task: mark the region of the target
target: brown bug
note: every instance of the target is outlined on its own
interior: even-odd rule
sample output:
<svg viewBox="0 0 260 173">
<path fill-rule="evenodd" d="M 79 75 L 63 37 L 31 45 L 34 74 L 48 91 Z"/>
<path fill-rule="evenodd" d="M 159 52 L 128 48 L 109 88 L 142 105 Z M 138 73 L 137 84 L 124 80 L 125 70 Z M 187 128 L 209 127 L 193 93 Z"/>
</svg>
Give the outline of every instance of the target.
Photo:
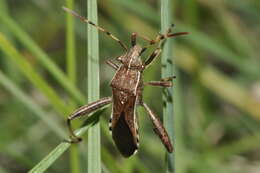
<svg viewBox="0 0 260 173">
<path fill-rule="evenodd" d="M 112 91 L 112 97 L 106 97 L 92 103 L 85 105 L 78 109 L 68 117 L 67 122 L 71 136 L 71 142 L 74 143 L 81 141 L 81 138 L 77 137 L 74 133 L 71 125 L 71 121 L 76 118 L 78 118 L 88 114 L 108 104 L 112 103 L 112 110 L 109 128 L 112 133 L 112 136 L 115 143 L 120 152 L 123 156 L 128 157 L 132 155 L 137 151 L 139 143 L 138 127 L 136 111 L 136 106 L 139 105 L 143 106 L 147 112 L 154 126 L 154 130 L 161 140 L 168 152 L 173 152 L 173 148 L 169 137 L 163 125 L 156 115 L 142 99 L 143 87 L 144 85 L 148 85 L 166 87 L 171 87 L 172 83 L 171 82 L 174 76 L 162 79 L 159 81 L 151 81 L 144 84 L 142 77 L 143 72 L 161 52 L 160 45 L 150 56 L 150 57 L 143 62 L 141 58 L 142 53 L 151 45 L 159 43 L 167 38 L 187 34 L 187 32 L 171 33 L 171 29 L 167 30 L 166 34 L 159 34 L 154 40 L 138 35 L 140 37 L 149 42 L 149 46 L 143 47 L 137 44 L 137 34 L 132 32 L 131 39 L 131 48 L 128 49 L 127 46 L 116 37 L 106 30 L 98 26 L 87 19 L 79 15 L 75 12 L 67 8 L 63 7 L 65 11 L 77 17 L 82 21 L 95 27 L 99 30 L 105 33 L 120 44 L 120 46 L 127 52 L 124 54 L 116 58 L 117 63 L 107 59 L 106 63 L 116 70 L 116 72 L 110 84 Z"/>
</svg>

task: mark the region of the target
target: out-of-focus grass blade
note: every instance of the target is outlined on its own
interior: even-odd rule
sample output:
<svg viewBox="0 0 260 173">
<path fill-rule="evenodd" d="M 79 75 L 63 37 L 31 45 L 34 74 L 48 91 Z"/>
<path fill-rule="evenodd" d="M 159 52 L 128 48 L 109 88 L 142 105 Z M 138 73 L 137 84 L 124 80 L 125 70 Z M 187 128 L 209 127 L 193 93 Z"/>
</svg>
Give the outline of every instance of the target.
<svg viewBox="0 0 260 173">
<path fill-rule="evenodd" d="M 99 77 L 99 55 L 98 34 L 98 30 L 92 26 L 88 25 L 88 80 L 88 102 L 96 101 L 99 97 L 99 84 L 100 86 Z M 101 158 L 100 129 L 100 125 L 98 121 L 94 126 L 89 129 L 88 136 L 88 172 L 91 173 L 101 173 Z M 95 0 L 88 0 L 88 19 L 93 22 L 97 24 L 98 23 L 97 12 L 97 1 Z"/>
<path fill-rule="evenodd" d="M 75 47 L 76 47 L 75 43 L 75 39 L 74 20 L 74 16 L 68 13 L 66 13 L 66 57 L 67 61 L 66 62 L 67 68 L 67 72 L 68 78 L 71 80 L 69 81 L 75 85 L 76 85 L 76 78 L 77 80 L 76 73 L 76 54 Z M 70 166 L 71 172 L 75 173 L 79 173 L 81 169 L 80 166 L 79 154 L 79 150 L 78 146 L 74 146 L 73 144 L 70 149 Z M 66 6 L 71 9 L 74 9 L 74 0 L 66 0 Z M 72 104 L 73 104 L 73 102 L 69 102 Z"/>
<path fill-rule="evenodd" d="M 5 14 L 1 11 L 0 12 L 0 20 L 3 25 L 5 25 L 14 36 L 18 38 L 20 42 L 26 46 L 32 53 L 37 58 L 38 58 L 45 68 L 49 70 L 50 72 L 57 80 L 79 103 L 84 104 L 84 97 L 75 86 L 73 83 L 68 82 L 68 79 L 64 74 L 57 66 L 57 65 L 53 63 L 50 58 L 46 55 L 46 53 L 42 51 L 36 43 L 24 32 L 14 20 Z"/>
<path fill-rule="evenodd" d="M 173 87 L 169 87 L 171 88 L 165 88 L 166 92 L 163 95 L 163 119 L 165 127 L 168 133 L 171 140 L 172 142 L 174 138 L 173 119 L 174 114 L 173 109 L 173 100 L 172 102 L 173 96 Z M 162 68 L 161 71 L 162 75 L 161 73 L 162 78 L 165 78 L 173 75 L 173 69 L 172 48 L 172 43 L 171 45 L 172 40 L 168 39 L 164 45 L 162 52 L 161 63 Z M 161 33 L 165 34 L 171 25 L 171 19 L 172 13 L 170 0 L 161 0 Z M 167 164 L 166 172 L 169 173 L 173 173 L 174 171 L 174 157 L 173 153 L 167 153 L 166 162 L 167 160 Z M 167 99 L 170 98 L 172 99 Z"/>
<path fill-rule="evenodd" d="M 147 5 L 147 3 L 143 1 L 135 0 L 128 1 L 116 0 L 111 0 L 113 1 L 117 4 L 121 5 L 129 9 L 134 13 L 136 13 L 141 16 L 145 18 L 148 21 L 150 21 L 156 24 L 156 22 L 159 23 L 159 19 L 158 15 L 154 12 L 154 9 Z M 137 4 L 139 5 L 136 5 Z"/>
<path fill-rule="evenodd" d="M 203 86 L 207 88 L 215 94 L 222 98 L 226 101 L 234 105 L 240 109 L 248 113 L 255 118 L 260 119 L 260 102 L 255 98 L 247 91 L 243 88 L 224 75 L 219 71 L 209 65 L 207 66 L 204 65 L 203 68 L 200 68 L 199 64 L 196 58 L 186 49 L 182 48 L 178 48 L 177 54 L 179 58 L 176 59 L 179 66 L 184 70 L 189 73 L 194 74 L 198 77 Z M 199 71 L 196 70 L 200 69 Z"/>
<path fill-rule="evenodd" d="M 193 28 L 193 27 L 186 25 L 181 22 L 174 20 L 174 24 L 176 24 L 176 27 L 182 31 L 186 31 L 190 33 L 189 36 L 188 42 L 195 46 L 200 48 L 201 51 L 208 51 L 214 54 L 218 58 L 222 60 L 222 61 L 232 65 L 246 74 L 251 77 L 255 78 L 260 77 L 259 63 L 255 63 L 247 62 L 247 59 L 245 59 L 231 50 L 222 45 L 221 43 L 217 42 L 215 38 L 200 31 Z M 140 12 L 143 9 L 136 5 L 134 1 L 128 1 L 129 3 L 133 3 L 133 5 L 127 5 L 126 7 L 125 3 L 121 3 L 121 1 L 116 0 L 112 0 L 114 1 L 128 9 L 136 8 L 140 10 L 135 10 L 138 15 L 142 15 L 144 17 Z M 122 14 L 124 18 L 128 18 L 129 14 L 123 12 L 123 11 L 119 14 Z M 152 19 L 158 24 L 159 22 L 158 17 L 157 19 L 156 17 Z M 124 25 L 122 26 L 127 26 L 128 21 L 120 21 L 124 23 Z M 150 15 L 152 15 L 156 14 L 156 13 L 155 9 Z M 144 3 L 145 8 L 147 8 L 152 9 L 146 5 L 146 7 Z M 129 28 L 125 27 L 126 30 L 129 30 Z M 138 25 L 137 27 L 136 25 L 136 30 L 138 30 Z M 133 29 L 135 26 L 132 26 Z M 153 32 L 156 33 L 156 31 Z"/>
<path fill-rule="evenodd" d="M 8 75 L 9 76 L 16 81 L 21 81 L 21 78 L 20 78 L 18 73 L 15 67 L 13 66 L 11 62 L 6 59 L 1 60 L 3 61 L 3 71 L 7 73 Z M 0 0 L 0 11 L 1 11 L 6 14 L 8 14 L 9 11 L 7 2 L 5 1 L 7 0 Z M 2 32 L 10 39 L 11 39 L 10 34 L 8 29 L 4 27 L 1 27 L 0 30 L 0 32 Z"/>
<path fill-rule="evenodd" d="M 7 169 L 6 171 L 4 168 L 0 167 L 0 173 L 7 173 Z"/>
<path fill-rule="evenodd" d="M 213 157 L 227 158 L 235 154 L 240 154 L 242 153 L 251 151 L 259 148 L 259 144 L 260 140 L 259 132 L 254 132 L 254 134 L 250 136 L 244 137 L 241 139 L 235 141 L 228 144 L 223 145 L 225 146 L 219 147 L 217 148 L 212 151 L 210 151 L 207 153 L 205 153 L 206 156 L 210 158 Z"/>
<path fill-rule="evenodd" d="M 72 144 L 67 142 L 63 142 L 60 144 L 53 150 L 43 159 L 34 167 L 28 172 L 30 173 L 41 173 L 48 169 L 69 147 Z M 84 127 L 78 130 L 76 130 L 75 134 L 78 136 L 82 136 L 93 124 L 97 122 L 100 116 L 108 106 L 104 106 L 103 108 L 92 114 L 90 116 L 87 120 Z"/>
<path fill-rule="evenodd" d="M 7 4 L 6 0 L 0 0 L 0 3 L 1 11 L 2 9 L 5 14 L 8 10 Z"/>
<path fill-rule="evenodd" d="M 66 65 L 67 63 L 67 69 L 68 77 L 75 86 L 76 82 L 76 61 L 75 40 L 74 21 L 74 16 L 68 13 L 66 13 L 66 22 L 67 20 L 66 27 L 66 54 L 67 60 Z M 74 0 L 66 0 L 66 6 L 71 9 L 75 8 L 74 7 Z"/>
<path fill-rule="evenodd" d="M 208 36 L 198 31 L 192 29 L 192 28 L 185 25 L 179 24 L 178 26 L 183 29 L 189 32 L 190 32 L 189 38 L 189 42 L 193 43 L 195 45 L 200 47 L 202 52 L 203 51 L 208 51 L 214 54 L 215 55 L 224 62 L 225 62 L 232 65 L 237 68 L 242 72 L 246 74 L 251 77 L 255 78 L 260 77 L 260 72 L 258 63 L 254 64 L 253 64 L 245 59 L 236 54 L 216 41 L 212 39 Z"/>
<path fill-rule="evenodd" d="M 185 119 L 184 108 L 185 104 L 183 100 L 183 88 L 184 88 L 181 81 L 179 73 L 180 72 L 175 69 L 175 75 L 178 76 L 174 82 L 175 82 L 175 84 L 174 89 L 175 87 L 173 99 L 174 99 L 174 122 L 173 122 L 175 133 L 175 138 L 174 142 L 175 150 L 175 172 L 178 173 L 184 173 L 186 172 L 185 167 L 189 156 L 184 153 L 186 153 L 185 142 L 185 136 L 184 132 L 185 124 Z"/>
<path fill-rule="evenodd" d="M 62 100 L 56 93 L 47 83 L 46 81 L 42 79 L 34 69 L 32 65 L 26 61 L 26 58 L 20 54 L 6 38 L 1 32 L 0 34 L 0 48 L 20 69 L 23 74 L 40 90 L 47 96 L 49 100 L 52 104 L 54 108 L 64 116 L 69 114 L 71 112 L 71 108 L 67 107 Z"/>
<path fill-rule="evenodd" d="M 48 114 L 43 110 L 38 106 L 38 105 L 33 102 L 31 98 L 30 98 L 13 83 L 0 69 L 0 84 L 2 85 L 8 90 L 32 111 L 41 119 L 46 123 L 46 125 L 50 127 L 53 131 L 55 133 L 61 138 L 64 138 L 66 135 L 63 128 L 54 121 L 53 120 L 53 119 L 48 116 L 45 116 Z"/>
<path fill-rule="evenodd" d="M 227 8 L 226 2 L 220 1 L 211 1 L 209 4 L 209 1 L 202 0 L 201 2 L 205 5 L 210 9 L 216 11 L 213 14 L 219 22 L 222 27 L 226 30 L 226 34 L 225 31 L 223 34 L 227 35 L 229 40 L 231 40 L 235 48 L 236 46 L 236 52 L 239 52 L 240 55 L 244 56 L 244 60 L 246 57 L 249 61 L 250 59 L 247 58 L 247 56 L 251 57 L 255 54 L 254 50 L 250 44 L 248 36 L 244 30 L 246 29 L 243 25 L 243 20 L 242 22 L 236 14 L 232 12 L 228 6 Z M 248 29 L 251 27 L 246 28 Z"/>
<path fill-rule="evenodd" d="M 69 148 L 71 144 L 67 142 L 63 142 L 60 144 L 53 150 L 42 160 L 33 168 L 28 172 L 30 173 L 41 173 L 46 171 L 61 155 Z M 76 134 L 79 135 L 84 134 L 82 133 L 86 132 L 89 127 L 90 126 L 86 126 L 78 130 Z"/>
</svg>

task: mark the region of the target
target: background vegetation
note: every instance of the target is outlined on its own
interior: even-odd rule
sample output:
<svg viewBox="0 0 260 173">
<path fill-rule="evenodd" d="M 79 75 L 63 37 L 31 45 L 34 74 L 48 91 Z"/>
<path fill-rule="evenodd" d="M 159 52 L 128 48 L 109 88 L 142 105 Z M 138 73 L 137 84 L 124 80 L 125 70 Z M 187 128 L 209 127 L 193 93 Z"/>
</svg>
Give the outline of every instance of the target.
<svg viewBox="0 0 260 173">
<path fill-rule="evenodd" d="M 191 172 L 197 173 L 206 172 L 243 173 L 241 172 L 253 173 L 260 172 L 260 65 L 259 49 L 260 27 L 260 1 L 256 0 L 172 0 L 174 32 L 183 31 L 189 31 L 190 35 L 174 39 L 172 50 L 172 60 L 177 78 L 174 82 L 174 106 L 175 164 L 176 172 L 186 173 Z M 0 0 L 0 111 L 1 115 L 0 128 L 0 172 L 27 172 L 37 165 L 39 169 L 43 170 L 49 166 L 48 172 L 82 172 L 87 171 L 87 137 L 78 147 L 74 147 L 63 153 L 70 146 L 60 142 L 68 136 L 65 119 L 75 108 L 86 103 L 87 84 L 92 81 L 87 80 L 87 26 L 78 20 L 74 20 L 76 34 L 74 43 L 72 31 L 65 31 L 73 25 L 73 19 L 66 19 L 66 14 L 60 7 L 68 5 L 86 17 L 88 3 L 82 0 L 76 1 L 74 5 L 64 1 L 34 1 Z M 165 149 L 153 132 L 151 124 L 142 108 L 138 109 L 141 138 L 140 150 L 137 155 L 128 159 L 124 159 L 115 148 L 108 130 L 108 123 L 110 107 L 102 113 L 101 124 L 101 148 L 102 172 L 162 172 L 165 168 Z M 98 3 L 98 14 L 99 24 L 109 30 L 126 43 L 130 42 L 130 32 L 136 32 L 154 38 L 160 30 L 160 3 L 155 0 L 134 0 L 130 1 L 114 0 L 103 0 Z M 99 34 L 100 60 L 100 97 L 111 95 L 109 83 L 113 75 L 114 71 L 104 63 L 106 59 L 120 55 L 123 51 L 118 45 L 104 34 Z M 162 113 L 162 103 L 161 98 L 163 90 L 159 88 L 146 87 L 144 94 L 144 99 L 160 116 Z M 151 68 L 145 72 L 144 81 L 160 79 L 161 67 L 158 59 Z M 45 168 L 37 164 L 52 151 L 50 159 L 43 163 Z M 82 120 L 75 123 L 75 127 L 81 125 Z M 88 122 L 88 126 L 80 131 L 80 134 L 90 126 Z M 71 23 L 66 25 L 66 20 L 71 20 Z M 147 44 L 140 40 L 141 45 Z M 146 55 L 150 54 L 152 49 Z"/>
</svg>

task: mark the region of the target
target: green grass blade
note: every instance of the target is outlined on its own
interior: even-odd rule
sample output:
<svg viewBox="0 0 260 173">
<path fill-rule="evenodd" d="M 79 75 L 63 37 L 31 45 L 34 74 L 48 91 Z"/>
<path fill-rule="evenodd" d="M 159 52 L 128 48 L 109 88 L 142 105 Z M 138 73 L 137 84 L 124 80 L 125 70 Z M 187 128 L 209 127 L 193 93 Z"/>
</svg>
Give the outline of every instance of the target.
<svg viewBox="0 0 260 173">
<path fill-rule="evenodd" d="M 75 39 L 74 22 L 74 16 L 68 13 L 66 13 L 66 22 L 67 20 L 66 27 L 66 46 L 67 70 L 68 76 L 69 78 L 75 86 L 76 80 L 76 62 L 75 45 Z M 74 7 L 74 1 L 72 0 L 67 0 L 66 2 L 66 6 L 71 9 L 75 8 Z"/>
<path fill-rule="evenodd" d="M 98 30 L 92 26 L 88 25 L 88 102 L 96 101 L 99 97 L 99 55 L 98 34 Z M 91 173 L 101 173 L 101 157 L 100 136 L 100 126 L 99 122 L 89 129 L 88 136 L 88 172 Z M 97 1 L 95 0 L 88 0 L 88 19 L 97 24 L 98 23 L 97 14 Z"/>
<path fill-rule="evenodd" d="M 41 173 L 48 169 L 67 149 L 71 146 L 71 143 L 66 142 L 62 142 L 54 149 L 44 158 L 35 166 L 28 172 L 31 173 Z M 90 115 L 90 116 L 85 123 L 86 125 L 82 128 L 78 130 L 75 131 L 76 136 L 82 136 L 92 125 L 93 127 L 93 123 L 96 123 L 99 119 L 99 118 L 104 111 L 109 105 L 105 106 L 101 109 L 100 109 L 96 112 Z"/>
<path fill-rule="evenodd" d="M 189 42 L 201 48 L 201 51 L 208 51 L 215 55 L 222 61 L 232 65 L 237 68 L 242 72 L 248 75 L 248 76 L 255 77 L 259 78 L 260 76 L 259 63 L 257 63 L 253 64 L 247 61 L 242 56 L 235 53 L 214 39 L 199 31 L 194 29 L 193 28 L 186 25 L 181 24 L 177 25 L 184 30 L 190 32 L 189 38 Z M 250 68 L 247 67 L 251 66 L 250 67 Z"/>
<path fill-rule="evenodd" d="M 10 80 L 1 70 L 0 72 L 0 84 L 2 85 L 16 97 L 26 106 L 33 112 L 34 112 L 36 116 L 37 116 L 45 122 L 47 126 L 55 132 L 60 138 L 64 138 L 66 135 L 63 128 L 54 121 L 53 120 L 53 119 L 48 116 L 45 116 L 48 114 L 43 110 L 34 102 L 33 102 L 31 98 L 29 97 Z"/>
<path fill-rule="evenodd" d="M 171 87 L 172 88 L 168 88 L 164 89 L 167 90 L 166 95 L 164 93 L 163 98 L 163 105 L 165 105 L 163 108 L 164 125 L 172 141 L 173 141 L 174 134 L 173 125 L 173 118 L 174 114 L 173 109 L 173 104 L 172 99 L 167 99 L 168 97 L 172 98 L 173 96 L 173 88 Z M 161 72 L 162 78 L 168 77 L 173 75 L 172 55 L 171 44 L 172 40 L 168 39 L 163 48 L 162 55 L 161 63 L 162 65 L 162 70 Z M 167 29 L 171 26 L 171 14 L 172 16 L 171 5 L 170 0 L 161 0 L 161 33 L 166 33 Z M 166 172 L 170 173 L 174 172 L 174 155 L 169 153 L 167 153 L 167 168 Z"/>
<path fill-rule="evenodd" d="M 193 75 L 195 74 L 198 79 L 202 84 L 204 86 L 216 95 L 226 101 L 235 106 L 241 110 L 248 113 L 248 114 L 257 119 L 260 119 L 260 111 L 259 107 L 260 103 L 248 90 L 238 84 L 240 83 L 235 82 L 215 68 L 209 65 L 205 65 L 201 69 L 198 61 L 196 57 L 192 55 L 190 51 L 186 49 L 186 50 L 182 47 L 178 47 L 178 51 L 176 52 L 180 58 L 176 59 L 179 66 L 185 71 Z M 200 72 L 196 70 L 200 68 Z"/>
<path fill-rule="evenodd" d="M 258 149 L 259 147 L 260 146 L 256 144 L 259 144 L 260 140 L 259 132 L 255 131 L 252 135 L 244 137 L 243 138 L 230 143 L 220 147 L 212 151 L 205 154 L 208 157 L 216 157 L 227 158 L 233 156 L 231 155 L 239 154 L 251 151 L 253 149 Z"/>
<path fill-rule="evenodd" d="M 76 85 L 76 78 L 77 80 L 76 73 L 76 54 L 75 47 L 76 47 L 75 43 L 75 39 L 74 20 L 74 16 L 68 13 L 66 13 L 66 56 L 67 60 L 66 62 L 67 66 L 67 70 L 68 78 L 71 80 L 69 81 L 75 85 Z M 78 146 L 73 145 L 70 149 L 70 166 L 71 172 L 75 173 L 79 173 L 81 169 L 80 167 L 79 154 L 79 150 Z M 66 0 L 66 6 L 71 9 L 74 9 L 74 0 Z"/>
<path fill-rule="evenodd" d="M 20 54 L 6 38 L 1 32 L 0 34 L 0 48 L 19 68 L 24 75 L 40 90 L 44 93 L 52 104 L 55 109 L 62 115 L 68 115 L 71 111 L 71 109 L 66 106 L 62 99 L 58 96 L 54 90 L 50 87 L 46 81 L 41 78 L 33 67 L 29 62 L 27 62 L 25 57 Z"/>
<path fill-rule="evenodd" d="M 179 21 L 174 20 L 174 23 L 181 31 L 185 31 L 190 32 L 188 42 L 197 47 L 200 48 L 200 51 L 207 51 L 213 54 L 222 61 L 231 65 L 239 69 L 240 71 L 253 78 L 260 78 L 259 63 L 256 62 L 254 63 L 249 62 L 242 56 L 233 51 L 229 48 L 225 46 L 221 43 L 217 41 L 217 39 L 194 28 L 194 27 L 187 25 L 182 22 L 177 22 Z M 136 6 L 136 5 L 135 1 L 127 1 L 128 3 L 127 4 L 117 0 L 111 0 L 117 2 L 119 2 L 117 3 L 127 9 L 133 10 L 143 17 L 146 19 L 144 20 L 149 20 L 153 19 L 153 22 L 159 23 L 159 21 L 157 17 L 150 17 L 156 15 L 156 11 L 150 8 L 147 4 L 143 4 L 141 8 L 141 6 Z M 147 15 L 143 15 L 142 10 L 142 8 L 149 9 L 150 15 L 149 13 L 148 18 Z M 130 18 L 129 17 L 128 13 L 123 13 L 123 10 L 122 13 L 122 17 L 126 18 Z M 128 21 L 123 21 L 125 26 L 127 26 Z M 124 29 L 129 30 L 129 26 Z M 138 26 L 136 26 L 136 30 L 138 30 Z M 132 29 L 135 27 L 133 26 L 130 28 Z"/>
<path fill-rule="evenodd" d="M 5 12 L 5 14 L 8 13 L 8 6 L 6 0 L 0 0 L 0 7 L 4 14 Z"/>
<path fill-rule="evenodd" d="M 55 65 L 49 56 L 44 52 L 40 48 L 20 27 L 14 20 L 5 14 L 1 11 L 0 12 L 0 20 L 3 25 L 9 29 L 10 33 L 14 34 L 14 36 L 18 38 L 21 43 L 27 48 L 28 48 L 35 57 L 38 58 L 45 68 L 49 70 L 49 71 L 65 89 L 75 98 L 78 102 L 83 104 L 85 100 L 84 97 L 75 86 L 73 83 L 68 82 L 68 79 L 62 71 L 58 68 L 56 64 Z"/>
<path fill-rule="evenodd" d="M 15 79 L 15 81 L 19 81 L 22 79 L 19 76 L 17 71 L 15 67 L 13 66 L 11 62 L 6 59 L 1 60 L 3 61 L 3 71 L 7 73 L 9 77 L 10 76 L 13 79 Z M 7 0 L 0 0 L 0 11 L 1 11 L 7 15 L 9 12 L 8 5 L 6 1 Z M 10 34 L 8 29 L 4 27 L 1 27 L 0 30 L 0 32 L 2 32 L 10 39 L 11 39 Z"/>
<path fill-rule="evenodd" d="M 60 157 L 71 145 L 71 144 L 67 142 L 63 142 L 60 144 L 54 149 L 42 160 L 33 168 L 28 172 L 30 173 L 40 173 L 44 172 Z M 90 126 L 86 126 L 80 129 L 76 132 L 76 135 L 80 136 L 81 135 L 85 132 L 86 132 L 89 127 Z"/>
<path fill-rule="evenodd" d="M 185 126 L 185 120 L 184 107 L 183 107 L 185 104 L 183 100 L 183 93 L 184 93 L 182 88 L 184 87 L 182 84 L 181 79 L 178 77 L 177 78 L 175 81 L 176 85 L 175 83 L 174 97 L 173 95 L 174 101 L 174 124 L 175 134 L 174 132 L 175 140 L 174 139 L 175 147 L 175 163 L 176 167 L 175 168 L 175 172 L 180 173 L 184 173 L 185 171 L 185 157 L 187 158 L 185 154 L 185 140 L 184 142 L 185 135 L 183 131 L 183 129 Z M 178 76 L 180 76 L 178 71 L 175 68 L 176 74 L 175 72 L 176 76 Z"/>
</svg>

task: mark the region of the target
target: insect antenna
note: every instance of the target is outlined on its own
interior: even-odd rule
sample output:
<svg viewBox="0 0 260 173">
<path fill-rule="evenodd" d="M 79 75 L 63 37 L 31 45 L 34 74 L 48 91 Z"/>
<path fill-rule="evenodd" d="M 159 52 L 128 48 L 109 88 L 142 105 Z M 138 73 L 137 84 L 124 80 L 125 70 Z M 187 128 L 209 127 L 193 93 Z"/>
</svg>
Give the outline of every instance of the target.
<svg viewBox="0 0 260 173">
<path fill-rule="evenodd" d="M 69 13 L 78 18 L 82 21 L 91 25 L 95 27 L 100 31 L 105 33 L 106 34 L 111 38 L 119 43 L 122 48 L 127 51 L 128 50 L 126 45 L 124 43 L 111 33 L 105 29 L 88 20 L 88 19 L 80 15 L 74 11 L 65 7 L 62 7 L 63 10 Z"/>
</svg>

